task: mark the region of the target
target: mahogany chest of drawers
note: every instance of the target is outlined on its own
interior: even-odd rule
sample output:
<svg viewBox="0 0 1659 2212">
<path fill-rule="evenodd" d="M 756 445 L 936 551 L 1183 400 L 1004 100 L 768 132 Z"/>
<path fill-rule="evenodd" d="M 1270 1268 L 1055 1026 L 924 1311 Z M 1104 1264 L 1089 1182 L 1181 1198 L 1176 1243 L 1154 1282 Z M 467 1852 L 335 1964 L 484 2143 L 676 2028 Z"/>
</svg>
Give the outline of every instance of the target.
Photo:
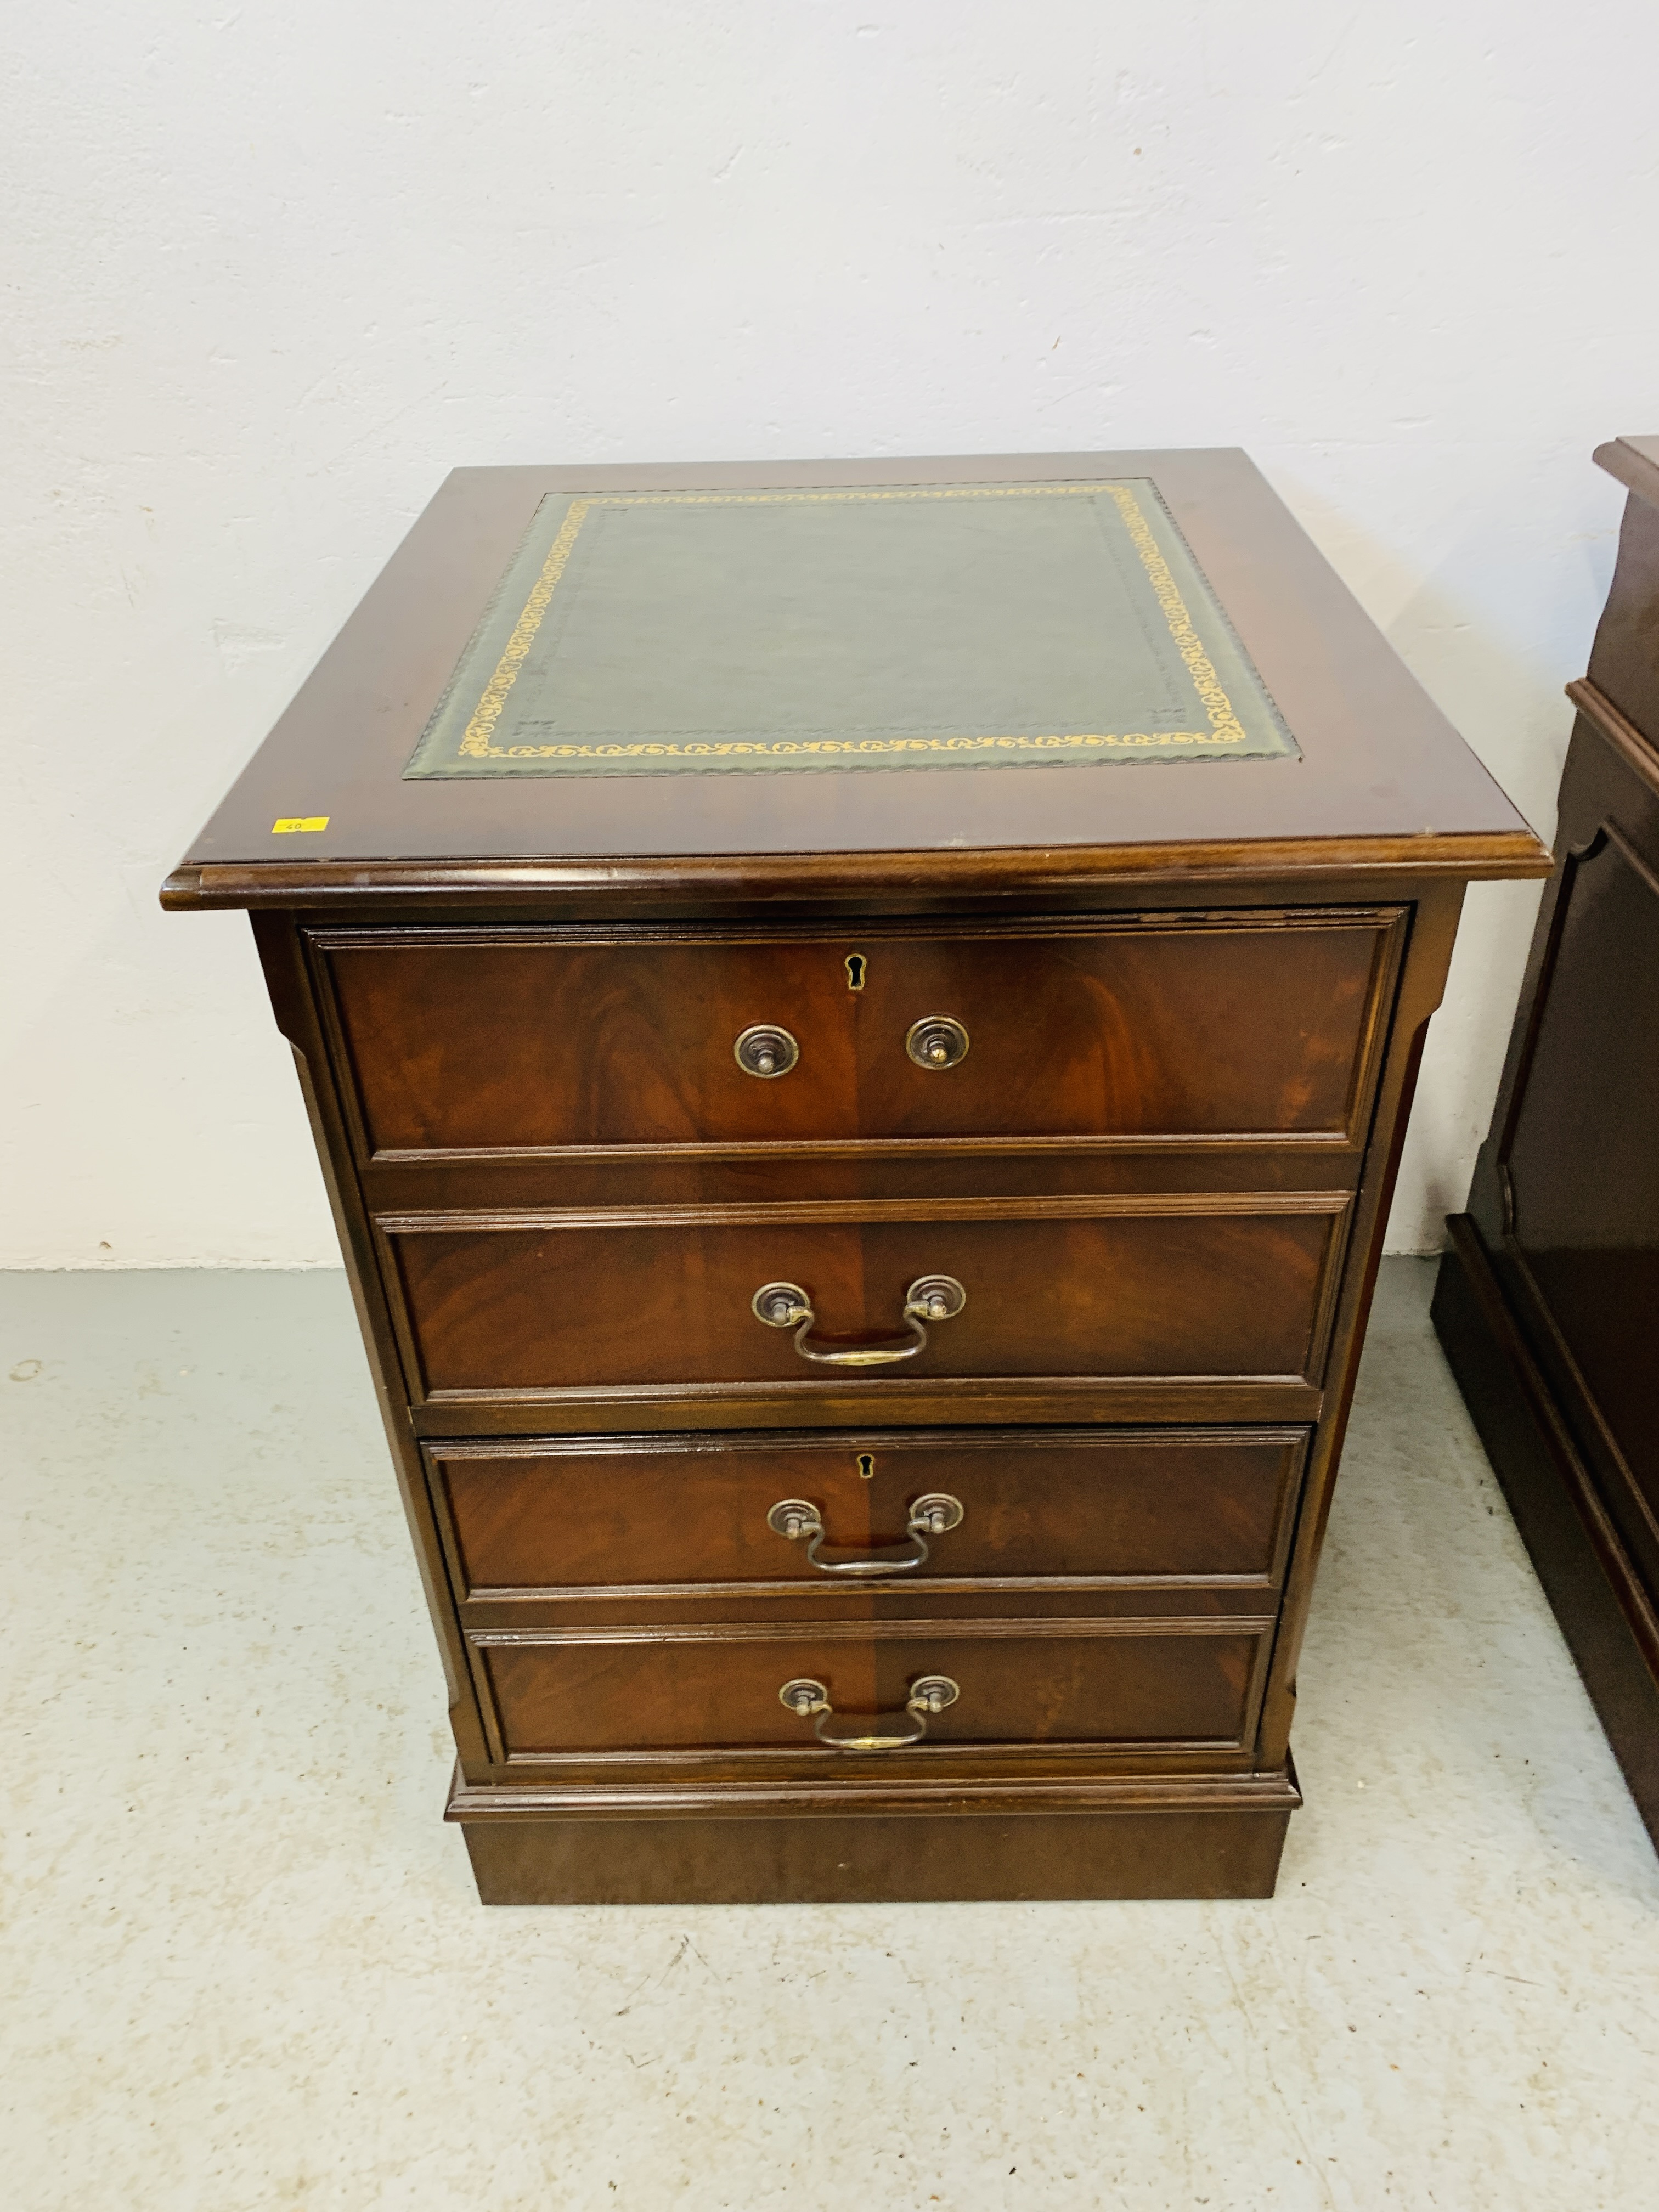
<svg viewBox="0 0 1659 2212">
<path fill-rule="evenodd" d="M 1267 1895 L 1297 1791 L 1288 1752 L 1298 1650 L 1415 1070 L 1469 878 L 1543 873 L 1547 858 L 1241 455 L 1224 453 L 615 471 L 467 470 L 449 479 L 165 891 L 170 906 L 247 908 L 313 1121 L 444 1660 L 459 1761 L 451 1800 L 486 1902 Z M 1144 730 L 1104 733 L 1029 700 L 1072 648 L 1042 628 L 1065 591 L 1045 582 L 981 670 L 961 604 L 982 574 L 994 607 L 1018 601 L 1048 541 L 996 538 L 1029 487 L 1051 499 L 1110 489 L 1133 553 L 1119 616 L 1180 665 L 1151 675 Z M 821 620 L 844 501 L 892 501 L 889 536 L 847 556 L 921 574 L 933 556 L 911 507 L 981 499 L 943 550 L 938 630 L 921 585 L 915 651 L 896 655 L 889 584 Z M 653 503 L 696 550 L 702 502 L 732 521 L 706 563 L 744 618 L 715 638 L 679 540 L 638 536 L 661 573 L 614 643 L 614 570 Z M 709 672 L 777 702 L 710 738 Z M 596 669 L 628 696 L 610 723 L 559 717 Z M 873 720 L 856 686 L 890 679 L 908 702 Z M 556 628 L 546 681 L 529 675 L 543 615 Z M 810 595 L 787 595 L 793 558 L 822 562 Z M 650 720 L 653 684 L 692 731 Z M 749 559 L 746 507 L 775 532 Z M 1255 724 L 1223 692 L 1260 685 Z M 1209 718 L 1181 708 L 1184 667 Z"/>
</svg>

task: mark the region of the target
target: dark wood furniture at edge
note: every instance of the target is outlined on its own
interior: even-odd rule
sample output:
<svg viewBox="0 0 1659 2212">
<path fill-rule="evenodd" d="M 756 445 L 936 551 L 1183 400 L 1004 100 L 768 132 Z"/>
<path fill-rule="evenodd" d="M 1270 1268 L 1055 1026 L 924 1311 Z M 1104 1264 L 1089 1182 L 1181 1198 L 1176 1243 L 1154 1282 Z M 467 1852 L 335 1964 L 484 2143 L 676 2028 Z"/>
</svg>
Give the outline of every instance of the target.
<svg viewBox="0 0 1659 2212">
<path fill-rule="evenodd" d="M 581 471 L 468 470 L 451 477 L 163 893 L 170 908 L 247 909 L 313 1125 L 448 1679 L 459 1765 L 450 1806 L 491 1903 L 1270 1895 L 1297 1788 L 1289 1753 L 1299 1650 L 1413 1083 L 1470 878 L 1541 876 L 1548 858 L 1241 453 L 1219 452 Z M 449 784 L 401 781 L 403 763 L 538 499 L 550 490 L 1124 477 L 1154 479 L 1299 742 L 1302 759 L 1130 767 Z M 933 1268 L 969 1284 L 969 1302 L 899 1371 L 809 1367 L 745 1304 L 765 1274 L 809 1285 L 830 1333 L 891 1328 L 906 1282 Z M 820 1576 L 765 1517 L 775 1498 L 807 1500 L 839 1551 L 902 1547 L 920 1498 L 947 1492 L 964 1511 L 915 1575 L 851 1586 Z M 938 1673 L 961 1688 L 912 1747 L 836 1751 L 777 1696 L 786 1674 L 830 1684 L 837 1728 L 893 1709 Z M 794 1013 L 810 1036 L 812 1082 L 757 1083 L 732 1072 L 732 1027 Z M 949 1075 L 908 1069 L 902 1021 L 959 1016 L 974 1049 Z M 328 815 L 301 855 L 272 820 Z M 565 1056 L 544 1053 L 526 1006 L 545 1007 Z"/>
<path fill-rule="evenodd" d="M 1480 1154 L 1466 1213 L 1452 1217 L 1432 1310 L 1438 1333 L 1539 1575 L 1650 1832 L 1659 1844 L 1659 1364 L 1653 1335 L 1659 1316 L 1659 438 L 1620 438 L 1594 457 L 1628 492 L 1615 575 L 1583 679 L 1567 687 L 1577 713 L 1561 784 L 1554 873 L 1544 896 L 1490 1133 Z"/>
</svg>

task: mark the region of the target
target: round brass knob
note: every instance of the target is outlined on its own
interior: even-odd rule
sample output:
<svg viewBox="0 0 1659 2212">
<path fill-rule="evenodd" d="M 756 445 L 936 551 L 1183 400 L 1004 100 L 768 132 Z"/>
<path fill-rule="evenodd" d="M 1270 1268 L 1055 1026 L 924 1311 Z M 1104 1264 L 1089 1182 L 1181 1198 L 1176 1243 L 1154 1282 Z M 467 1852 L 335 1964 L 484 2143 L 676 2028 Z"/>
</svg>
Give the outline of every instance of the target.
<svg viewBox="0 0 1659 2212">
<path fill-rule="evenodd" d="M 927 1493 L 916 1499 L 909 1508 L 908 1526 L 911 1533 L 920 1535 L 938 1537 L 960 1526 L 965 1516 L 965 1510 L 958 1498 L 949 1493 Z"/>
<path fill-rule="evenodd" d="M 905 1042 L 908 1056 L 919 1066 L 929 1070 L 944 1070 L 957 1065 L 968 1054 L 970 1041 L 964 1027 L 952 1018 L 932 1014 L 915 1022 L 908 1031 Z"/>
<path fill-rule="evenodd" d="M 826 1685 L 812 1678 L 797 1678 L 781 1686 L 779 1692 L 780 1702 L 791 1711 L 803 1717 L 830 1711 Z"/>
<path fill-rule="evenodd" d="M 943 1274 L 925 1276 L 914 1281 L 906 1291 L 905 1311 L 927 1322 L 936 1322 L 952 1318 L 964 1310 L 967 1301 L 966 1289 L 957 1279 Z"/>
<path fill-rule="evenodd" d="M 824 1532 L 822 1518 L 817 1507 L 806 1500 L 785 1499 L 777 1502 L 769 1510 L 767 1516 L 768 1527 L 793 1543 L 805 1535 L 822 1536 Z"/>
<path fill-rule="evenodd" d="M 763 1024 L 749 1026 L 736 1040 L 733 1049 L 738 1065 L 748 1074 L 765 1080 L 787 1074 L 799 1060 L 799 1047 L 793 1035 L 778 1025 Z"/>
</svg>

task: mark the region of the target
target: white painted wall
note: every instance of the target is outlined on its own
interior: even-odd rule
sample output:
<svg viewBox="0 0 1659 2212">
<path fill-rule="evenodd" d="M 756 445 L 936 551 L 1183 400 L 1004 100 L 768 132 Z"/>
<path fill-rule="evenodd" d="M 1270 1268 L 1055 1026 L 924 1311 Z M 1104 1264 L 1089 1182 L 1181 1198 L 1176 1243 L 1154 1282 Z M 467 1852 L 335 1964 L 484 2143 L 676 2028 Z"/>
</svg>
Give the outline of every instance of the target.
<svg viewBox="0 0 1659 2212">
<path fill-rule="evenodd" d="M 1243 443 L 1525 811 L 1547 833 L 1570 717 L 1559 686 L 1580 669 L 1609 572 L 1620 495 L 1588 461 L 1602 436 L 1659 428 L 1659 181 L 1653 131 L 1659 15 L 1650 0 L 556 0 L 554 5 L 318 0 L 60 0 L 9 22 L 5 337 L 11 418 L 3 499 L 7 1054 L 3 1261 L 14 1265 L 319 1264 L 336 1253 L 285 1049 L 272 1034 L 241 917 L 162 918 L 155 888 L 449 465 L 467 463 Z M 1425 1075 L 1391 1239 L 1399 1249 L 1432 1247 L 1486 1123 L 1536 893 L 1477 890 Z"/>
</svg>

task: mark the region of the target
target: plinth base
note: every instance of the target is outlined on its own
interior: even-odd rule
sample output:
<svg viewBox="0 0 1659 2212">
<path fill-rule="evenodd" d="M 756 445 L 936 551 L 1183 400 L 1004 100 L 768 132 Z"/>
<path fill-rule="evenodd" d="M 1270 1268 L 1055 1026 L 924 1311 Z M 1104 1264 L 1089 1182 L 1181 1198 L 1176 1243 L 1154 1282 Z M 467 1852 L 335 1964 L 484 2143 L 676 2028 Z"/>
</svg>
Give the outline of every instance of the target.
<svg viewBox="0 0 1659 2212">
<path fill-rule="evenodd" d="M 1103 1811 L 768 1816 L 750 1814 L 641 1819 L 538 1811 L 528 1792 L 456 1788 L 448 1814 L 462 1825 L 482 1902 L 491 1905 L 838 1903 L 1259 1898 L 1272 1896 L 1290 1815 L 1301 1799 L 1290 1770 L 1278 1776 L 1241 1778 L 1235 1802 L 1180 1803 L 1181 1784 L 1170 1784 L 1166 1802 Z"/>
</svg>

